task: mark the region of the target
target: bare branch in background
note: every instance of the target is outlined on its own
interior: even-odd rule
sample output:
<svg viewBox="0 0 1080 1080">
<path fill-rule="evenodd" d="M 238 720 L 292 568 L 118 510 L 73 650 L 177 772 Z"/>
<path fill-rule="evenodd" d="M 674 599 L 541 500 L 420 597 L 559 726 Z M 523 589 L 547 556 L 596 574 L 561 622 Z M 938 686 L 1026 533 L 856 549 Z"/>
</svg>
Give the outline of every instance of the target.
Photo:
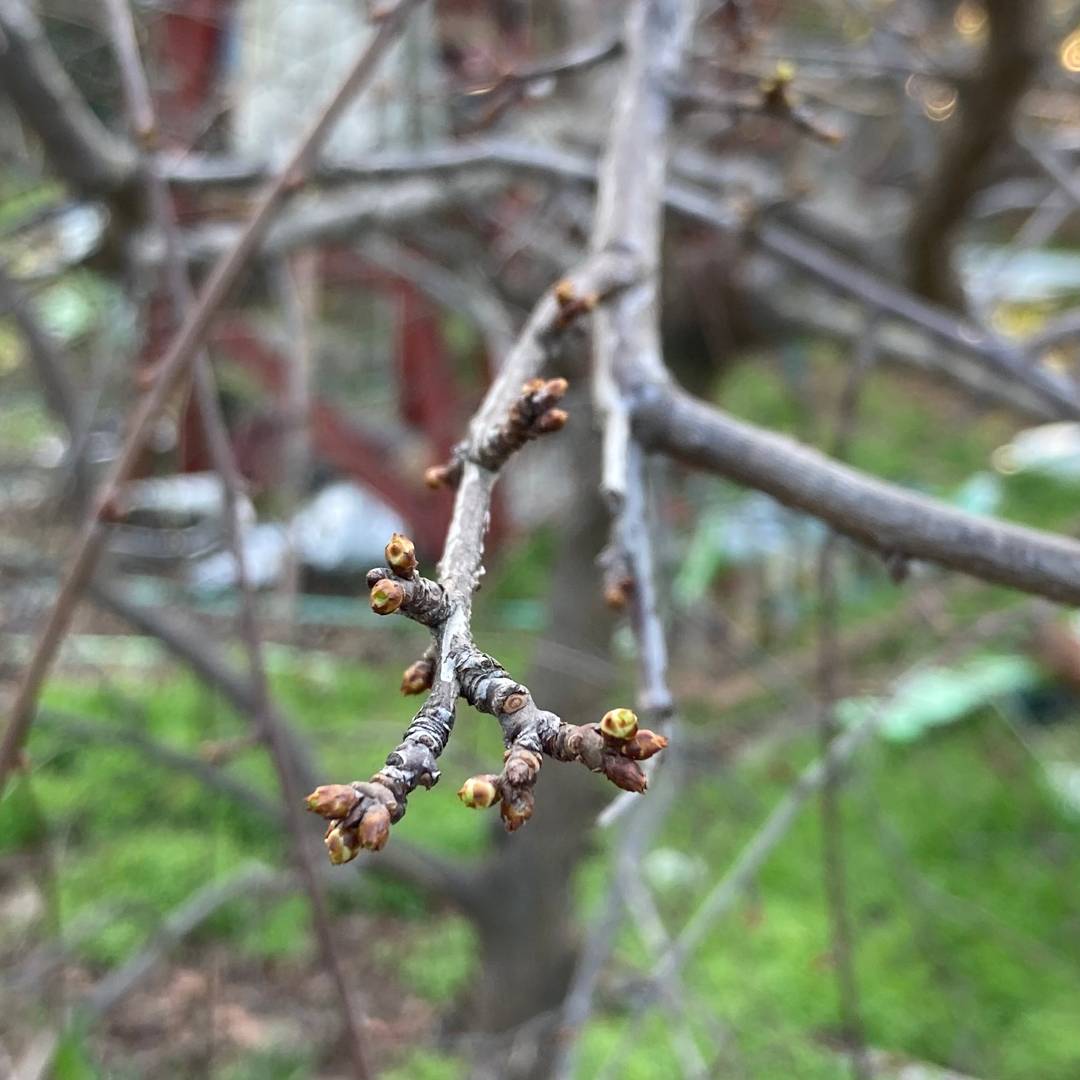
<svg viewBox="0 0 1080 1080">
<path fill-rule="evenodd" d="M 139 456 L 153 421 L 158 417 L 179 379 L 195 360 L 211 324 L 297 178 L 301 176 L 348 102 L 371 78 L 382 56 L 404 27 L 405 19 L 420 0 L 400 0 L 378 29 L 313 123 L 301 136 L 285 164 L 259 198 L 246 227 L 233 246 L 221 257 L 199 294 L 198 299 L 161 361 L 154 385 L 141 400 L 132 417 L 124 444 L 103 487 L 95 511 L 85 526 L 58 595 L 20 685 L 0 747 L 0 791 L 4 788 L 31 725 L 38 693 L 104 548 L 108 519 L 114 515 L 122 487 Z"/>
<path fill-rule="evenodd" d="M 27 0 L 1 0 L 0 5 L 0 89 L 7 94 L 18 111 L 37 134 L 52 167 L 80 193 L 110 194 L 130 184 L 135 177 L 136 157 L 133 149 L 104 126 L 72 83 L 46 39 L 45 31 Z"/>
<path fill-rule="evenodd" d="M 880 480 L 830 459 L 816 450 L 734 418 L 697 401 L 668 384 L 644 392 L 635 410 L 635 426 L 646 446 L 767 493 L 785 504 L 809 514 L 883 555 L 927 560 L 988 581 L 1065 603 L 1080 603 L 1080 543 L 1065 537 L 971 514 Z"/>
<path fill-rule="evenodd" d="M 1043 55 L 1046 20 L 1043 0 L 985 0 L 989 26 L 988 42 L 977 74 L 960 92 L 959 120 L 951 126 L 934 173 L 928 179 L 912 216 L 906 241 L 912 286 L 920 293 L 941 304 L 960 309 L 964 305 L 952 261 L 953 237 L 995 151 L 1008 142 L 1011 119 Z"/>
</svg>

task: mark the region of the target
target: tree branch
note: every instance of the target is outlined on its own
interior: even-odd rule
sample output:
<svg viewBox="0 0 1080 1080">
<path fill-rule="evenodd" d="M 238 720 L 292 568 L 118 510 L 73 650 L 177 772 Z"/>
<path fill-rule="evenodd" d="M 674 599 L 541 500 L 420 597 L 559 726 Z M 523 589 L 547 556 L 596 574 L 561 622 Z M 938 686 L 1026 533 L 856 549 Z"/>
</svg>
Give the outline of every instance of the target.
<svg viewBox="0 0 1080 1080">
<path fill-rule="evenodd" d="M 1080 603 L 1080 544 L 1068 538 L 967 513 L 844 466 L 813 449 L 734 418 L 695 399 L 669 383 L 648 387 L 634 406 L 634 428 L 646 446 L 770 494 L 784 504 L 815 516 L 836 530 L 885 555 L 928 560 L 978 578 L 1065 603 Z"/>
<path fill-rule="evenodd" d="M 23 677 L 0 748 L 0 792 L 4 788 L 30 726 L 39 691 L 105 545 L 106 521 L 114 514 L 121 485 L 131 473 L 152 426 L 182 374 L 193 364 L 214 318 L 265 233 L 276 212 L 355 93 L 369 81 L 385 51 L 400 32 L 408 15 L 420 0 L 401 0 L 385 19 L 315 120 L 299 139 L 283 168 L 262 193 L 247 225 L 230 250 L 219 260 L 194 305 L 160 362 L 157 380 L 135 409 L 124 444 L 103 487 L 96 511 L 89 519 L 78 542 L 71 563 Z"/>
<path fill-rule="evenodd" d="M 926 182 L 911 219 L 907 240 L 910 280 L 917 291 L 938 303 L 960 309 L 964 304 L 952 265 L 952 239 L 994 152 L 1008 137 L 1013 114 L 1039 63 L 1042 51 L 1045 16 L 1043 0 L 986 0 L 984 5 L 989 23 L 989 35 L 980 71 L 968 86 L 962 88 L 959 112 L 933 174 Z"/>
<path fill-rule="evenodd" d="M 6 93 L 24 121 L 36 132 L 53 169 L 81 194 L 111 194 L 135 180 L 136 157 L 132 148 L 103 125 L 77 90 L 57 58 L 31 5 L 23 0 L 0 0 L 0 90 Z"/>
</svg>

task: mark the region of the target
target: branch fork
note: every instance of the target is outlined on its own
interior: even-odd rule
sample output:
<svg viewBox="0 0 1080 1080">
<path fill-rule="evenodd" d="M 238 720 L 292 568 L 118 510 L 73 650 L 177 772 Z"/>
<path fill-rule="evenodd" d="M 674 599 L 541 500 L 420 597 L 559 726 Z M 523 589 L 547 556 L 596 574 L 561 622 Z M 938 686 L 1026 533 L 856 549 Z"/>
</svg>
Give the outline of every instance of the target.
<svg viewBox="0 0 1080 1080">
<path fill-rule="evenodd" d="M 395 533 L 385 547 L 385 565 L 371 569 L 367 577 L 372 610 L 379 615 L 401 614 L 430 628 L 432 644 L 403 674 L 401 689 L 407 695 L 430 692 L 400 742 L 371 780 L 319 786 L 305 801 L 308 809 L 328 820 L 325 842 L 331 863 L 348 863 L 363 850 L 379 851 L 388 840 L 391 826 L 405 814 L 407 796 L 417 787 L 431 788 L 441 777 L 437 762 L 452 734 L 458 697 L 500 722 L 505 748 L 502 771 L 469 777 L 457 793 L 467 807 L 484 810 L 497 804 L 506 830 L 515 831 L 531 818 L 535 805 L 534 790 L 544 756 L 585 765 L 626 791 L 642 793 L 648 784 L 639 764 L 667 746 L 665 737 L 638 727 L 636 714 L 624 708 L 611 709 L 597 724 L 573 725 L 537 706 L 530 691 L 473 642 L 470 623 L 471 597 L 481 569 L 483 535 L 475 523 L 485 517 L 493 479 L 509 457 L 531 440 L 562 429 L 568 416 L 558 405 L 567 391 L 567 380 L 533 378 L 526 381 L 501 421 L 474 439 L 456 456 L 458 488 L 455 515 L 437 582 L 420 574 L 414 545 L 408 537 Z"/>
</svg>

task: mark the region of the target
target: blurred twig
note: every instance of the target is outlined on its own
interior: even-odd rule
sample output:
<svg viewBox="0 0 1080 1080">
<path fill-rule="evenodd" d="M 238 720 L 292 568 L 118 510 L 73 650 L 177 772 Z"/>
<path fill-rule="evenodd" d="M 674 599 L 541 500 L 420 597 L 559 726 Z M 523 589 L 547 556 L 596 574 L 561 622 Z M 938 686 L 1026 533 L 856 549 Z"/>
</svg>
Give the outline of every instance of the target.
<svg viewBox="0 0 1080 1080">
<path fill-rule="evenodd" d="M 382 22 L 323 109 L 298 140 L 287 161 L 259 197 L 244 230 L 215 266 L 193 307 L 162 359 L 153 385 L 134 410 L 125 442 L 103 486 L 100 498 L 77 543 L 70 564 L 17 693 L 0 747 L 0 791 L 5 786 L 32 721 L 36 699 L 58 648 L 104 548 L 108 521 L 114 512 L 120 489 L 136 464 L 152 424 L 162 410 L 179 378 L 193 364 L 212 322 L 277 211 L 352 97 L 368 82 L 387 48 L 398 36 L 408 15 L 420 0 L 401 0 Z"/>
</svg>

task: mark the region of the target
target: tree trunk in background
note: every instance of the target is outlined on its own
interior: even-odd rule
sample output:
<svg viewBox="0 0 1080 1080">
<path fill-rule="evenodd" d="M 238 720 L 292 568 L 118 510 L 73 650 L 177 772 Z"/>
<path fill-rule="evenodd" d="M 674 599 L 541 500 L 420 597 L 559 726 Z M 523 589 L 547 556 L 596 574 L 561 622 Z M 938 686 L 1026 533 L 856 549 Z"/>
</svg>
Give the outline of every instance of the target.
<svg viewBox="0 0 1080 1080">
<path fill-rule="evenodd" d="M 478 1046 L 473 1076 L 503 1080 L 537 1080 L 549 1073 L 561 1005 L 569 985 L 580 943 L 574 912 L 574 872 L 594 841 L 593 822 L 600 808 L 618 792 L 578 766 L 545 760 L 537 790 L 536 814 L 526 827 L 509 837 L 503 834 L 498 850 L 482 868 L 477 885 L 481 906 L 475 914 L 482 964 L 471 1028 L 487 1038 Z M 607 514 L 597 494 L 599 446 L 583 408 L 574 408 L 572 425 L 577 476 L 574 496 L 563 526 L 551 582 L 550 625 L 559 641 L 540 645 L 527 681 L 538 703 L 576 724 L 597 718 L 610 706 L 609 652 L 612 620 L 603 602 L 594 562 L 608 532 Z M 595 678 L 583 679 L 576 672 L 592 659 Z M 567 663 L 567 649 L 578 655 L 571 665 Z"/>
</svg>

